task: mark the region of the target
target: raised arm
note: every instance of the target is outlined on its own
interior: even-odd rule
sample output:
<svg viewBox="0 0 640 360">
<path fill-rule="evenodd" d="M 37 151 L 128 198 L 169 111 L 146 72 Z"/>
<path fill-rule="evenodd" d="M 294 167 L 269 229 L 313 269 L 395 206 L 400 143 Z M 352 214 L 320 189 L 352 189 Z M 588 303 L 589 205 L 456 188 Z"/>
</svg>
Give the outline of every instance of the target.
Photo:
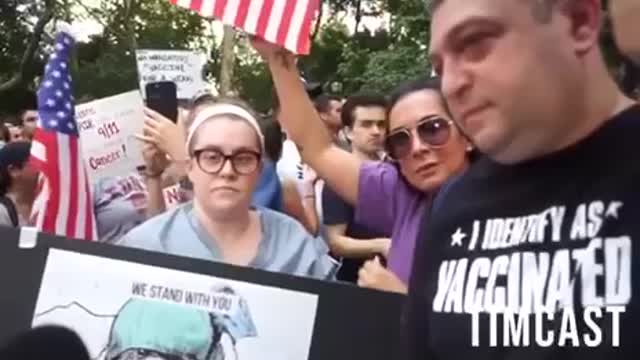
<svg viewBox="0 0 640 360">
<path fill-rule="evenodd" d="M 358 183 L 361 161 L 352 154 L 341 149 L 334 144 L 305 90 L 295 63 L 294 55 L 266 42 L 254 39 L 253 44 L 256 49 L 265 60 L 269 66 L 280 103 L 280 110 L 279 121 L 290 137 L 298 145 L 303 160 L 343 198 L 351 204 L 356 204 L 358 193 Z"/>
</svg>

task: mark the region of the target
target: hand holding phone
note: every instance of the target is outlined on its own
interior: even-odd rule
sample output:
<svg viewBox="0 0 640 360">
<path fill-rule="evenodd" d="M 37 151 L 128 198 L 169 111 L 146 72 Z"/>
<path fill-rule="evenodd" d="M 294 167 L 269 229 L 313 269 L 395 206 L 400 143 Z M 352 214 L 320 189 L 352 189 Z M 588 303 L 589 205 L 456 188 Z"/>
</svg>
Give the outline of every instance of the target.
<svg viewBox="0 0 640 360">
<path fill-rule="evenodd" d="M 146 101 L 147 107 L 159 113 L 173 122 L 176 123 L 178 119 L 178 111 L 177 88 L 175 82 L 165 81 L 157 82 L 148 83 L 145 88 L 146 94 Z"/>
</svg>

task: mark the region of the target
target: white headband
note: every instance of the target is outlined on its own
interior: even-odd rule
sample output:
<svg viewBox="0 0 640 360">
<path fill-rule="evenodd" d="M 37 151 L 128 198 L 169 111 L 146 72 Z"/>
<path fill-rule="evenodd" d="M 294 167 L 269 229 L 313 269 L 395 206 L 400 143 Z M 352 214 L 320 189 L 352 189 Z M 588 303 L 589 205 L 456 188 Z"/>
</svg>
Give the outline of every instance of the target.
<svg viewBox="0 0 640 360">
<path fill-rule="evenodd" d="M 246 110 L 236 105 L 230 104 L 218 104 L 208 107 L 200 112 L 192 124 L 189 128 L 186 145 L 188 150 L 196 130 L 205 122 L 210 119 L 217 116 L 231 114 L 239 117 L 247 121 L 254 129 L 258 135 L 261 151 L 264 152 L 265 148 L 265 141 L 264 136 L 258 122 L 253 115 L 252 115 Z"/>
</svg>

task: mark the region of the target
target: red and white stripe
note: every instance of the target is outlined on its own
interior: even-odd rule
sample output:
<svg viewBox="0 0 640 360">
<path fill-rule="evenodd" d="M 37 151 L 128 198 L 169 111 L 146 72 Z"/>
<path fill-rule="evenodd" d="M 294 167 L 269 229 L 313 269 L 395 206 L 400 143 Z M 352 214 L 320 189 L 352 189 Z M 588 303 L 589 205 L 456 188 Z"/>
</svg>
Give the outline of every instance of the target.
<svg viewBox="0 0 640 360">
<path fill-rule="evenodd" d="M 91 192 L 81 153 L 81 149 L 78 138 L 57 132 L 52 132 L 39 128 L 34 137 L 31 153 L 31 160 L 36 168 L 40 170 L 41 175 L 38 187 L 38 194 L 34 204 L 32 223 L 41 231 L 71 238 L 93 240 L 97 239 Z"/>
<path fill-rule="evenodd" d="M 310 36 L 312 25 L 320 6 L 320 0 L 168 0 L 178 6 L 190 9 L 205 17 L 212 17 L 220 20 L 225 24 L 236 27 L 250 34 L 258 36 L 272 43 L 277 44 L 297 54 L 308 54 L 311 46 Z"/>
</svg>

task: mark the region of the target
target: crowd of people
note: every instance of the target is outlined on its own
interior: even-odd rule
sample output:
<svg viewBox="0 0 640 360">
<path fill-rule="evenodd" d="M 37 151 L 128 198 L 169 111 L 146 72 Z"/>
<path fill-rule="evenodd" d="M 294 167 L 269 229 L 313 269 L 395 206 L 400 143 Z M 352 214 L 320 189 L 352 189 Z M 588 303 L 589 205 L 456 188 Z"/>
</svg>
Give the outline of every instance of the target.
<svg viewBox="0 0 640 360">
<path fill-rule="evenodd" d="M 480 340 L 472 338 L 470 315 L 487 313 L 560 311 L 563 307 L 626 306 L 620 318 L 620 343 L 633 345 L 633 324 L 638 316 L 637 246 L 632 243 L 640 234 L 635 218 L 640 208 L 636 183 L 640 177 L 640 167 L 626 160 L 635 149 L 635 135 L 640 132 L 640 106 L 618 88 L 607 68 L 598 42 L 603 14 L 600 1 L 432 0 L 430 59 L 437 75 L 408 79 L 389 94 L 358 93 L 344 98 L 313 94 L 301 78 L 294 54 L 255 38 L 251 41 L 271 72 L 276 96 L 269 116 L 259 115 L 243 101 L 202 93 L 183 106 L 177 123 L 145 108 L 144 131 L 139 135 L 146 166 L 130 174 L 102 179 L 94 185 L 94 205 L 100 242 L 351 284 L 408 295 L 405 344 L 411 359 L 466 358 L 494 358 L 491 352 L 479 353 L 470 344 L 488 339 L 489 328 L 480 320 Z M 0 224 L 10 226 L 27 225 L 37 183 L 37 173 L 28 164 L 30 142 L 38 115 L 31 110 L 21 113 L 21 125 L 1 128 L 4 144 L 0 152 Z M 622 51 L 636 61 L 640 52 L 637 31 L 631 36 L 633 5 L 613 1 L 614 29 Z M 168 210 L 161 190 L 179 183 L 183 204 Z M 608 355 L 611 347 L 601 346 L 590 354 Z"/>
</svg>

